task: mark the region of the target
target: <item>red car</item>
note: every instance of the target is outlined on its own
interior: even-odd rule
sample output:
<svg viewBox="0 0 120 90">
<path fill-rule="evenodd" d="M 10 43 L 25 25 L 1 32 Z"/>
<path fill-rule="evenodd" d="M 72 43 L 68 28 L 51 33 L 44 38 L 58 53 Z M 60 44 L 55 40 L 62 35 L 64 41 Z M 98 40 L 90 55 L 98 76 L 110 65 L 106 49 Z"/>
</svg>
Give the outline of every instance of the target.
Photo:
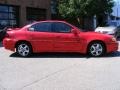
<svg viewBox="0 0 120 90">
<path fill-rule="evenodd" d="M 23 28 L 11 29 L 8 30 L 6 36 L 3 41 L 3 44 L 6 49 L 11 50 L 17 52 L 20 56 L 25 57 L 26 57 L 32 54 L 32 53 L 47 52 L 77 52 L 85 54 L 88 54 L 96 57 L 104 55 L 106 53 L 108 53 L 113 52 L 118 50 L 118 43 L 115 38 L 111 36 L 93 32 L 82 32 L 81 30 L 74 26 L 64 21 L 54 21 L 50 20 L 52 21 L 42 21 L 33 23 L 29 25 L 24 26 Z"/>
</svg>

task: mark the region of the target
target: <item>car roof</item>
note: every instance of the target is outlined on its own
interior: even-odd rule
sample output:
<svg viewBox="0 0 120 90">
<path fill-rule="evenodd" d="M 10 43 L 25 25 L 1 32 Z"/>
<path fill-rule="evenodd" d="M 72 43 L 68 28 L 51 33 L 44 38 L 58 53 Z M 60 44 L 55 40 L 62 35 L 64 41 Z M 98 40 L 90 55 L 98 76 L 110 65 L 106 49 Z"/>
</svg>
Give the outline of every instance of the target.
<svg viewBox="0 0 120 90">
<path fill-rule="evenodd" d="M 31 25 L 36 23 L 49 22 L 60 22 L 70 25 L 72 27 L 78 28 L 73 25 L 65 21 L 61 20 L 45 20 L 43 21 L 38 21 L 31 24 Z"/>
<path fill-rule="evenodd" d="M 63 20 L 45 20 L 41 21 L 36 21 L 23 27 L 24 28 L 28 27 L 34 24 L 45 22 L 61 22 L 69 25 L 70 26 L 78 29 L 78 28 L 71 24 Z"/>
<path fill-rule="evenodd" d="M 63 20 L 44 20 L 42 21 L 36 21 L 39 22 L 67 22 Z"/>
</svg>

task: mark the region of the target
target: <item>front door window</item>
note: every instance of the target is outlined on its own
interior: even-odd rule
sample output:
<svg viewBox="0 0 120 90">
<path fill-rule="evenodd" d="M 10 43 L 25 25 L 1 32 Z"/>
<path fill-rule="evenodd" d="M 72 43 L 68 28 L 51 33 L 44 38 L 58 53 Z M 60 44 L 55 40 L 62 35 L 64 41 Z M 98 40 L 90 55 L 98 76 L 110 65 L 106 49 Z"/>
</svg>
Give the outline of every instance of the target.
<svg viewBox="0 0 120 90">
<path fill-rule="evenodd" d="M 52 28 L 53 32 L 60 33 L 70 33 L 71 31 L 71 27 L 66 24 L 60 22 L 57 22 L 53 23 L 53 24 Z"/>
</svg>

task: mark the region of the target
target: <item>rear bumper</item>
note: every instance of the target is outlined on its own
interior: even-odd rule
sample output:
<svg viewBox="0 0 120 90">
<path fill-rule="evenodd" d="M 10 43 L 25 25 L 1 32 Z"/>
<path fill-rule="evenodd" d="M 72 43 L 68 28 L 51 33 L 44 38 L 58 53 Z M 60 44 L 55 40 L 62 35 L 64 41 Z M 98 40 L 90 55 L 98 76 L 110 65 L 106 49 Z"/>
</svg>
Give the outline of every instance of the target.
<svg viewBox="0 0 120 90">
<path fill-rule="evenodd" d="M 15 40 L 13 39 L 6 38 L 3 40 L 3 44 L 4 48 L 12 51 L 15 51 Z"/>
<path fill-rule="evenodd" d="M 119 43 L 117 42 L 113 42 L 111 43 L 107 43 L 107 53 L 109 53 L 117 51 L 119 47 Z"/>
</svg>

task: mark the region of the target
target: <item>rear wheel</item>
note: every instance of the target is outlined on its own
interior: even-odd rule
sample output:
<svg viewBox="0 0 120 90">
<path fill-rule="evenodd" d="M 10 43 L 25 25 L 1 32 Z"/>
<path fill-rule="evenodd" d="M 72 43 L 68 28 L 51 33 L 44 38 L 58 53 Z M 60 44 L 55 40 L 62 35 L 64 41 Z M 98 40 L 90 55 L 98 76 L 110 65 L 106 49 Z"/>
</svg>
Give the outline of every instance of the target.
<svg viewBox="0 0 120 90">
<path fill-rule="evenodd" d="M 97 57 L 101 56 L 105 54 L 105 47 L 103 43 L 97 42 L 93 42 L 95 43 L 90 44 L 88 49 L 88 53 L 90 56 Z"/>
<path fill-rule="evenodd" d="M 18 55 L 23 57 L 27 57 L 31 55 L 32 51 L 31 45 L 30 45 L 27 43 L 21 42 L 23 43 L 19 43 L 16 47 L 16 51 Z"/>
</svg>

